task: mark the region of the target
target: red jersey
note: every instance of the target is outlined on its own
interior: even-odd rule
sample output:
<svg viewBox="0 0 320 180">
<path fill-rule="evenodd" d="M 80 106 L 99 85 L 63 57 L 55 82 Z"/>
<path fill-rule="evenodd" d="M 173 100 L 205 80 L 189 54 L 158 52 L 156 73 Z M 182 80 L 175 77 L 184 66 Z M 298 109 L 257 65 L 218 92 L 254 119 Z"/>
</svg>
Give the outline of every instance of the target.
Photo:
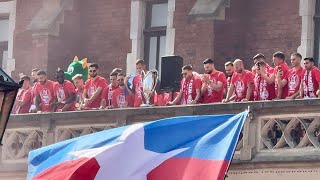
<svg viewBox="0 0 320 180">
<path fill-rule="evenodd" d="M 103 90 L 107 85 L 107 83 L 104 77 L 98 76 L 97 78 L 93 80 L 94 79 L 88 79 L 85 84 L 85 88 L 87 91 L 88 98 L 91 98 L 95 93 L 100 86 Z M 98 108 L 100 107 L 101 99 L 101 94 L 99 94 L 97 98 L 86 107 L 84 108 L 87 109 L 93 109 Z"/>
<path fill-rule="evenodd" d="M 154 98 L 154 105 L 159 106 L 164 106 L 169 102 L 171 101 L 172 97 L 172 93 L 170 92 L 163 92 L 160 94 L 155 93 Z"/>
<path fill-rule="evenodd" d="M 120 87 L 119 87 L 114 90 L 113 89 L 112 98 L 112 102 L 111 102 L 114 108 L 123 108 L 132 107 L 129 105 L 133 104 L 129 101 L 132 101 L 132 99 L 130 95 L 129 96 L 129 92 L 127 92 L 125 88 L 123 89 Z"/>
<path fill-rule="evenodd" d="M 104 88 L 101 96 L 102 96 L 101 98 L 105 100 L 106 100 L 106 104 L 107 106 L 111 106 L 112 97 L 113 91 L 119 87 L 119 85 L 117 86 L 116 87 L 111 84 L 108 85 L 108 86 Z"/>
<path fill-rule="evenodd" d="M 26 102 L 25 105 L 22 106 L 14 105 L 12 112 L 14 114 L 24 114 L 29 112 L 31 106 L 32 96 L 32 88 L 31 88 L 24 90 L 25 89 L 20 89 L 16 97 L 17 100 Z"/>
<path fill-rule="evenodd" d="M 295 94 L 299 91 L 301 80 L 302 82 L 304 71 L 304 67 L 303 69 L 302 67 L 297 70 L 293 69 L 295 68 L 289 70 L 287 77 L 286 76 L 288 87 L 288 96 L 291 96 Z"/>
<path fill-rule="evenodd" d="M 254 80 L 254 86 L 255 84 L 254 91 L 254 101 L 269 100 L 271 100 L 275 98 L 275 83 L 269 84 L 268 84 L 266 80 L 257 74 L 256 73 Z M 273 75 L 267 72 L 267 76 L 270 77 Z"/>
<path fill-rule="evenodd" d="M 273 73 L 276 78 L 276 75 L 279 69 L 279 67 L 281 67 L 283 72 L 281 78 L 281 80 L 286 79 L 284 78 L 288 77 L 289 69 L 288 65 L 284 62 L 285 63 L 282 63 L 274 68 L 274 73 Z M 288 82 L 282 89 L 282 94 L 281 99 L 285 99 L 288 95 Z M 277 83 L 275 83 L 275 89 L 276 95 L 278 94 L 278 90 Z"/>
<path fill-rule="evenodd" d="M 76 93 L 76 103 L 81 104 L 79 103 L 83 102 L 83 96 L 82 98 L 83 90 L 84 89 L 75 89 Z"/>
<path fill-rule="evenodd" d="M 317 97 L 316 93 L 319 88 L 320 76 L 320 71 L 317 67 L 313 67 L 310 71 L 306 70 L 304 71 L 303 80 L 303 88 L 304 97 L 307 98 L 313 98 Z"/>
<path fill-rule="evenodd" d="M 142 85 L 143 75 L 141 74 L 139 74 L 135 76 L 133 80 L 134 99 L 134 107 L 140 107 L 140 106 L 143 102 L 144 101 Z"/>
<path fill-rule="evenodd" d="M 63 84 L 59 84 L 57 81 L 54 85 L 54 95 L 57 99 L 58 102 L 64 103 L 69 99 L 71 94 L 76 93 L 74 85 L 69 81 L 67 80 L 65 80 Z M 69 111 L 74 111 L 76 108 L 75 103 L 76 105 L 76 101 L 74 101 L 69 109 L 66 110 Z M 56 110 L 59 111 L 63 108 L 63 105 L 59 105 Z"/>
<path fill-rule="evenodd" d="M 52 109 L 51 104 L 54 100 L 54 84 L 56 84 L 52 81 L 48 80 L 47 81 L 44 85 L 42 85 L 39 83 L 37 83 L 35 90 L 35 95 L 39 95 L 40 99 L 40 110 L 43 112 L 50 112 Z"/>
<path fill-rule="evenodd" d="M 236 98 L 235 101 L 241 101 L 241 100 L 246 98 L 248 86 L 248 84 L 252 84 L 252 93 L 249 100 L 253 100 L 254 83 L 254 79 L 253 75 L 250 71 L 246 70 L 244 70 L 242 74 L 235 72 L 232 77 L 231 82 L 234 85 Z"/>
<path fill-rule="evenodd" d="M 183 94 L 182 95 L 181 105 L 190 104 L 191 104 L 192 100 L 194 100 L 196 97 L 196 89 L 201 89 L 201 85 L 202 85 L 201 79 L 193 75 L 191 75 L 193 76 L 187 79 L 182 79 L 181 84 L 181 90 Z"/>
<path fill-rule="evenodd" d="M 205 92 L 203 96 L 202 102 L 205 103 L 211 103 L 218 102 L 222 102 L 224 94 L 224 89 L 227 84 L 227 81 L 225 76 L 223 72 L 217 71 L 217 72 L 209 74 L 204 75 L 208 77 L 212 83 L 216 84 L 219 82 L 221 82 L 223 86 L 219 92 L 214 91 L 211 87 L 210 85 L 205 85 L 207 86 L 207 90 Z"/>
</svg>

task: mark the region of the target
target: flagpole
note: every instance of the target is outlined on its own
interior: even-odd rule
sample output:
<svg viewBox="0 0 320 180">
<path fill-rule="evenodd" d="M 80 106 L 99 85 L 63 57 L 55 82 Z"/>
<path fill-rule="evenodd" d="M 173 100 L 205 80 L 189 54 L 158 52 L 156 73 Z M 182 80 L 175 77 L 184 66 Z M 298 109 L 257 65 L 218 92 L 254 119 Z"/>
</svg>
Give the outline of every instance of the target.
<svg viewBox="0 0 320 180">
<path fill-rule="evenodd" d="M 250 115 L 251 117 L 250 113 L 252 113 L 251 108 L 249 105 L 247 108 L 248 114 L 246 118 L 251 118 Z M 230 164 L 227 169 L 224 177 L 223 180 L 227 180 L 226 179 L 228 176 L 228 174 L 227 174 L 230 168 L 231 165 L 231 161 L 230 163 Z M 232 162 L 233 156 L 234 158 L 235 150 L 234 153 L 233 152 L 231 160 Z M 238 140 L 239 142 L 239 139 Z"/>
</svg>

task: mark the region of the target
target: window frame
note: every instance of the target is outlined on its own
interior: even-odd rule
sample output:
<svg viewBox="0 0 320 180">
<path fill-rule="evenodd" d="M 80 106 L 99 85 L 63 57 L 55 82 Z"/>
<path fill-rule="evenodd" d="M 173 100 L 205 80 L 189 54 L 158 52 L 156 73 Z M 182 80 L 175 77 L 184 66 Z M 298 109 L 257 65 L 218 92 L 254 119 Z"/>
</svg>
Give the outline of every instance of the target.
<svg viewBox="0 0 320 180">
<path fill-rule="evenodd" d="M 160 66 L 160 61 L 159 57 L 160 53 L 160 37 L 162 36 L 166 36 L 166 32 L 167 26 L 151 27 L 152 15 L 152 6 L 155 4 L 168 4 L 168 0 L 155 0 L 151 1 L 147 1 L 146 4 L 146 12 L 145 27 L 143 31 L 144 39 L 144 59 L 147 67 L 149 70 L 149 63 L 150 65 L 149 59 L 150 53 L 149 55 L 150 49 L 150 41 L 151 37 L 157 37 L 157 41 L 156 58 L 156 69 L 159 70 Z"/>
</svg>

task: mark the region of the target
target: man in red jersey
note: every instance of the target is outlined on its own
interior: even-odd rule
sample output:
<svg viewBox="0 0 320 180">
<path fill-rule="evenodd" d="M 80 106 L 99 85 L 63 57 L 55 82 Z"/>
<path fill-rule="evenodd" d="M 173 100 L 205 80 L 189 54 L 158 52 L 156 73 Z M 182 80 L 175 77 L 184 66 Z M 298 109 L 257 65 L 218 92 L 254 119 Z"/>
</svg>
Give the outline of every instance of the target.
<svg viewBox="0 0 320 180">
<path fill-rule="evenodd" d="M 201 95 L 201 79 L 196 76 L 193 74 L 193 70 L 191 65 L 186 65 L 182 68 L 182 72 L 183 78 L 181 82 L 181 86 L 180 91 L 178 95 L 172 102 L 168 102 L 167 106 L 168 105 L 175 105 L 181 102 L 180 104 L 183 105 L 193 104 L 197 104 L 200 99 Z"/>
<path fill-rule="evenodd" d="M 225 91 L 225 93 L 227 93 L 231 83 L 231 78 L 235 70 L 234 69 L 233 63 L 230 61 L 229 61 L 225 63 L 225 72 L 227 79 L 227 85 Z"/>
<path fill-rule="evenodd" d="M 281 81 L 287 77 L 288 77 L 289 69 L 289 68 L 286 62 L 285 61 L 285 56 L 283 52 L 275 52 L 273 56 L 273 61 L 276 67 L 274 68 L 274 72 L 272 78 L 275 79 L 275 84 L 276 98 L 279 99 L 285 99 L 288 95 L 288 84 L 281 86 Z"/>
<path fill-rule="evenodd" d="M 31 94 L 32 89 L 30 83 L 31 80 L 29 76 L 24 75 L 20 77 L 21 78 L 19 79 L 24 81 L 22 86 L 17 95 L 15 102 L 15 104 L 12 111 L 13 114 L 25 114 L 29 112 L 31 105 L 32 92 Z"/>
<path fill-rule="evenodd" d="M 54 91 L 55 101 L 54 106 L 55 104 L 55 111 L 59 112 L 68 111 L 74 111 L 76 108 L 75 103 L 76 105 L 76 93 L 74 85 L 69 81 L 64 79 L 64 71 L 60 69 L 59 68 L 56 72 L 56 73 L 55 77 L 57 81 L 54 86 Z"/>
<path fill-rule="evenodd" d="M 218 71 L 215 69 L 214 62 L 213 60 L 208 58 L 203 63 L 206 74 L 203 75 L 202 79 L 202 83 L 201 94 L 203 95 L 202 99 L 202 103 L 207 103 L 222 102 L 224 94 L 224 87 L 226 86 L 227 82 L 226 78 L 223 72 Z"/>
<path fill-rule="evenodd" d="M 94 63 L 92 63 L 89 67 L 89 74 L 90 78 L 86 81 L 85 86 L 83 93 L 84 105 L 84 109 L 98 109 L 100 108 L 101 100 L 101 94 L 103 90 L 107 85 L 106 79 L 98 75 L 98 64 Z"/>
<path fill-rule="evenodd" d="M 143 73 L 145 70 L 146 66 L 144 60 L 140 59 L 136 61 L 136 74 L 133 79 L 132 83 L 133 83 L 132 89 L 130 90 L 131 89 L 127 86 L 126 86 L 130 91 L 129 91 L 132 96 L 134 96 L 134 107 L 140 107 L 140 106 L 144 101 L 142 85 L 143 78 L 144 74 Z M 125 83 L 127 84 L 127 82 Z M 152 97 L 151 99 L 153 99 Z"/>
<path fill-rule="evenodd" d="M 235 72 L 232 77 L 230 89 L 228 91 L 227 96 L 224 102 L 230 102 L 233 94 L 234 92 L 236 97 L 234 101 L 249 101 L 253 100 L 254 80 L 253 74 L 249 71 L 244 69 L 244 65 L 242 60 L 238 59 L 234 61 Z"/>
<path fill-rule="evenodd" d="M 271 77 L 272 75 L 272 73 L 268 72 L 267 69 L 268 65 L 263 61 L 256 62 L 255 69 L 256 72 L 254 80 L 254 101 L 269 100 L 270 100 L 274 99 L 275 95 L 275 84 L 273 83 L 271 84 L 267 83 L 266 79 L 263 77 Z"/>
<path fill-rule="evenodd" d="M 252 72 L 254 76 L 256 73 L 256 69 L 257 67 L 255 65 L 259 62 L 264 62 L 266 64 L 265 67 L 266 71 L 268 74 L 272 74 L 274 69 L 273 68 L 269 66 L 270 65 L 266 63 L 266 59 L 264 55 L 261 53 L 257 54 L 253 57 L 254 66 L 252 67 Z"/>
<path fill-rule="evenodd" d="M 301 84 L 300 91 L 300 96 L 306 99 L 309 98 L 314 98 L 319 97 L 320 93 L 319 89 L 320 85 L 320 70 L 316 67 L 315 66 L 315 60 L 311 57 L 307 57 L 309 58 L 305 58 L 304 61 L 305 71 L 303 76 L 303 80 Z"/>
<path fill-rule="evenodd" d="M 39 70 L 40 69 L 35 68 L 33 69 L 32 70 L 31 75 L 31 79 L 33 84 L 31 88 L 31 106 L 29 112 L 36 113 L 35 98 L 35 89 L 38 82 L 38 78 L 37 73 Z"/>
<path fill-rule="evenodd" d="M 304 69 L 305 68 L 301 67 L 301 62 L 302 56 L 298 53 L 294 53 L 291 55 L 291 59 L 292 69 L 290 69 L 286 77 L 279 82 L 280 87 L 285 87 L 283 86 L 288 85 L 288 94 L 286 98 L 287 99 L 295 99 L 299 97 L 300 93 L 299 88 L 300 90 L 300 85 L 303 78 Z"/>
<path fill-rule="evenodd" d="M 109 81 L 110 79 L 110 84 L 105 88 L 104 89 L 101 96 L 102 96 L 101 105 L 100 109 L 109 108 L 111 107 L 112 103 L 112 97 L 113 91 L 119 87 L 119 82 L 118 84 L 117 76 L 118 72 L 116 70 L 115 72 L 111 72 L 110 74 Z"/>
<path fill-rule="evenodd" d="M 54 92 L 54 82 L 47 79 L 47 75 L 45 71 L 41 70 L 37 72 L 39 82 L 37 84 L 35 88 L 35 96 L 36 98 L 35 103 L 37 112 L 53 112 Z"/>
<path fill-rule="evenodd" d="M 120 73 L 118 74 L 117 75 L 118 86 L 112 93 L 112 97 L 111 108 L 124 108 L 131 107 L 131 104 L 133 104 L 129 101 L 132 101 L 132 98 L 130 97 L 128 89 L 125 87 L 124 82 L 126 76 L 124 73 Z"/>
<path fill-rule="evenodd" d="M 73 82 L 75 87 L 76 87 L 75 92 L 76 90 L 76 108 L 79 110 L 83 108 L 82 105 L 84 105 L 84 101 L 82 96 L 84 88 L 84 84 L 83 75 L 81 74 L 76 74 L 72 79 Z"/>
</svg>

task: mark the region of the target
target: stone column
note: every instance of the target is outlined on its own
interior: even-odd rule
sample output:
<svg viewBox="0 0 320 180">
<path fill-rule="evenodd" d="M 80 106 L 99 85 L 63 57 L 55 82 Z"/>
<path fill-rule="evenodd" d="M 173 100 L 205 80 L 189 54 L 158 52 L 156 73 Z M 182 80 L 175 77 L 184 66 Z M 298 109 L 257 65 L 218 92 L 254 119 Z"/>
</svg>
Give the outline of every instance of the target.
<svg viewBox="0 0 320 180">
<path fill-rule="evenodd" d="M 301 44 L 298 48 L 298 52 L 304 57 L 313 56 L 314 44 L 314 20 L 313 18 L 315 14 L 315 8 L 316 0 L 300 0 L 300 6 L 299 13 L 302 18 L 302 22 L 301 39 Z M 301 63 L 303 64 L 303 60 Z"/>
<path fill-rule="evenodd" d="M 132 48 L 131 53 L 127 53 L 127 74 L 133 74 L 135 71 L 135 61 L 138 59 L 143 58 L 144 52 L 143 47 L 143 31 L 145 24 L 145 10 L 146 4 L 144 1 L 140 0 L 131 0 L 131 10 L 130 31 L 130 38 L 132 41 Z"/>
</svg>

